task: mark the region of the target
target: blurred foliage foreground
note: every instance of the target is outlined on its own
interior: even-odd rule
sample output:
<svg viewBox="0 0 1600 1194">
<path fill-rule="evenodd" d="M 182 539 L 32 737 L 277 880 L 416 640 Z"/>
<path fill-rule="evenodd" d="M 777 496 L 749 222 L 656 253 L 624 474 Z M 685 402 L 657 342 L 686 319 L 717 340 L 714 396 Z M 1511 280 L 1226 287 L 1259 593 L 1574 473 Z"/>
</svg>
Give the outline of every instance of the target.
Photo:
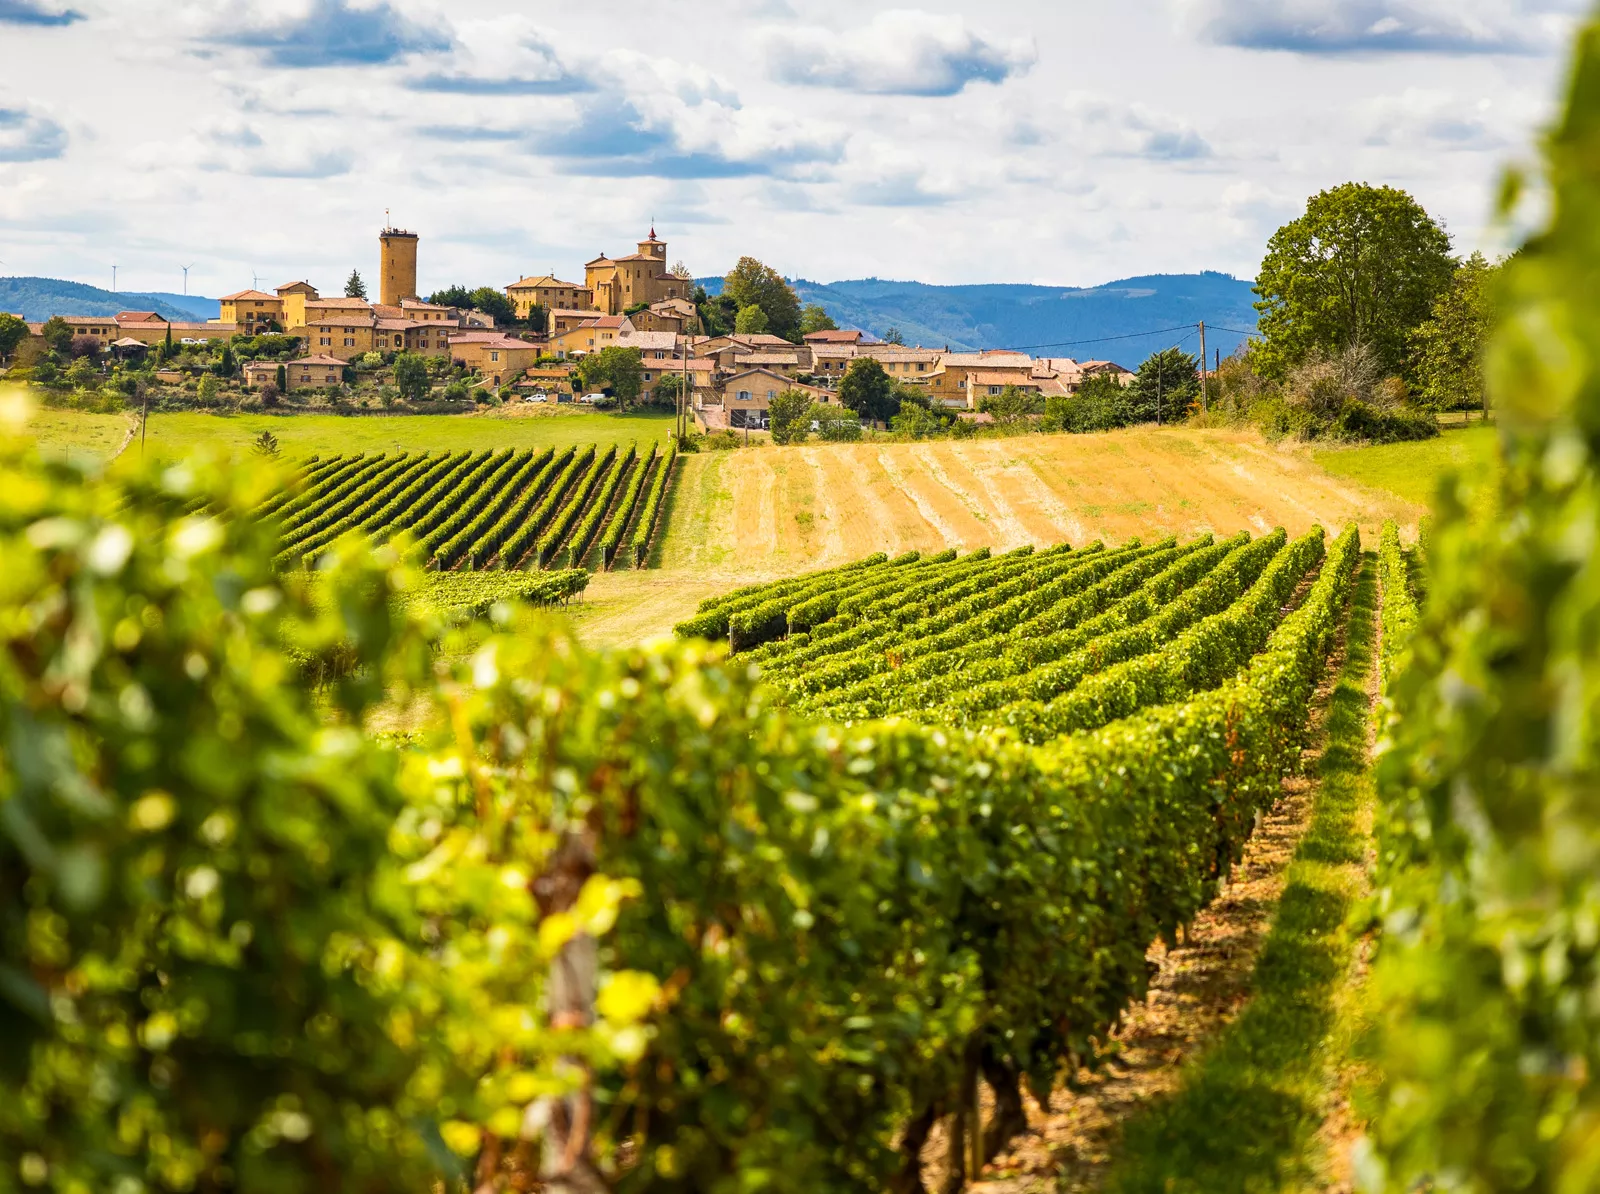
<svg viewBox="0 0 1600 1194">
<path fill-rule="evenodd" d="M 595 875 L 585 838 L 585 799 L 538 738 L 573 693 L 571 646 L 563 637 L 487 638 L 487 622 L 447 628 L 429 606 L 392 599 L 421 581 L 381 551 L 330 562 L 313 580 L 273 572 L 271 529 L 244 516 L 276 481 L 269 470 L 222 473 L 185 465 L 109 480 L 42 463 L 21 448 L 0 449 L 0 1191 L 39 1188 L 95 1194 L 188 1189 L 427 1191 L 483 1152 L 485 1139 L 521 1141 L 526 1119 L 552 1125 L 540 1138 L 559 1142 L 588 1112 L 589 1074 L 639 1056 L 658 986 L 646 976 L 602 969 L 595 948 L 636 886 Z M 448 732 L 400 751 L 360 733 L 363 716 L 382 696 L 434 701 Z M 533 1171 L 571 1158 L 496 1157 L 493 1166 Z M 498 669 L 548 676 L 549 687 L 510 689 Z M 479 747 L 496 736 L 494 767 Z"/>
</svg>

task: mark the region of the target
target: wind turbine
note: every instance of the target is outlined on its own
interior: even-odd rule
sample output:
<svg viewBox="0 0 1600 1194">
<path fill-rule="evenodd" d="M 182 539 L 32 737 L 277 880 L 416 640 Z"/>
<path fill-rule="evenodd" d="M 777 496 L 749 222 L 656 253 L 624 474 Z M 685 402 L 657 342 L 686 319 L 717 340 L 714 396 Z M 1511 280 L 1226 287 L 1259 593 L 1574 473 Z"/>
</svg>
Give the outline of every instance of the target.
<svg viewBox="0 0 1600 1194">
<path fill-rule="evenodd" d="M 183 274 L 183 294 L 187 296 L 187 276 L 189 271 L 195 263 L 191 263 L 181 267 Z"/>
<path fill-rule="evenodd" d="M 117 293 L 117 274 L 118 266 L 114 263 L 112 264 L 113 280 L 112 292 Z"/>
</svg>

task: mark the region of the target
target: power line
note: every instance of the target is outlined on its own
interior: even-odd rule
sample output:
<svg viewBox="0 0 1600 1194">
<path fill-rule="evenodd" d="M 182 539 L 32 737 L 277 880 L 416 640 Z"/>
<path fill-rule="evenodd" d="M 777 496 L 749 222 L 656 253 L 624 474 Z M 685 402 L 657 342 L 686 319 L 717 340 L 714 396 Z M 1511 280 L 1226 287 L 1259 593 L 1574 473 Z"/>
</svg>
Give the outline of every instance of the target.
<svg viewBox="0 0 1600 1194">
<path fill-rule="evenodd" d="M 1211 325 L 1212 329 L 1247 336 L 1256 336 L 1260 335 L 1259 329 L 1246 331 L 1247 330 L 1229 328 L 1218 325 Z"/>
</svg>

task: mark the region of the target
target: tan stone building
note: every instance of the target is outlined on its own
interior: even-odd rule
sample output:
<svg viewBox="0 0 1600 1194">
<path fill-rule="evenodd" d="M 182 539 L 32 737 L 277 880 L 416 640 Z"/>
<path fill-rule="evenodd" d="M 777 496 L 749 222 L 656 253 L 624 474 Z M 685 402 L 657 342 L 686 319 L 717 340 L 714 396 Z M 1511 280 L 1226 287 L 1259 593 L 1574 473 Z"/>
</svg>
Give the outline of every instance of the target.
<svg viewBox="0 0 1600 1194">
<path fill-rule="evenodd" d="M 376 327 L 378 321 L 368 315 L 364 318 L 316 319 L 297 332 L 305 338 L 308 350 L 313 354 L 331 356 L 348 361 L 374 350 L 377 336 Z"/>
<path fill-rule="evenodd" d="M 942 353 L 937 367 L 926 376 L 932 398 L 948 407 L 977 408 L 977 396 L 987 391 L 988 386 L 996 384 L 991 378 L 1000 375 L 1031 375 L 1034 361 L 1025 354 L 1002 350 L 972 353 Z"/>
<path fill-rule="evenodd" d="M 663 300 L 689 298 L 692 283 L 671 273 L 667 265 L 667 245 L 657 238 L 652 227 L 649 238 L 638 243 L 638 253 L 615 259 L 602 255 L 585 265 L 585 287 L 591 294 L 593 307 L 609 315 L 621 315 L 634 307 L 648 307 Z"/>
<path fill-rule="evenodd" d="M 563 281 L 548 275 L 524 278 L 507 286 L 505 292 L 514 305 L 516 317 L 526 320 L 532 307 L 537 304 L 548 312 L 558 309 L 593 310 L 593 294 L 587 287 L 575 283 Z"/>
<path fill-rule="evenodd" d="M 315 354 L 288 362 L 285 368 L 289 390 L 338 384 L 342 381 L 346 362 L 340 358 L 325 354 Z"/>
<path fill-rule="evenodd" d="M 496 387 L 510 384 L 536 363 L 541 351 L 540 346 L 496 332 L 466 331 L 450 336 L 449 351 L 452 360 L 478 373 L 489 384 Z"/>
<path fill-rule="evenodd" d="M 562 358 L 583 355 L 617 345 L 621 335 L 633 333 L 635 329 L 627 317 L 616 315 L 596 316 L 590 312 L 590 318 L 564 332 L 548 337 L 548 350 Z"/>
<path fill-rule="evenodd" d="M 283 300 L 276 295 L 252 289 L 229 294 L 220 299 L 219 323 L 236 325 L 242 334 L 253 335 L 274 329 L 287 330 Z"/>
</svg>

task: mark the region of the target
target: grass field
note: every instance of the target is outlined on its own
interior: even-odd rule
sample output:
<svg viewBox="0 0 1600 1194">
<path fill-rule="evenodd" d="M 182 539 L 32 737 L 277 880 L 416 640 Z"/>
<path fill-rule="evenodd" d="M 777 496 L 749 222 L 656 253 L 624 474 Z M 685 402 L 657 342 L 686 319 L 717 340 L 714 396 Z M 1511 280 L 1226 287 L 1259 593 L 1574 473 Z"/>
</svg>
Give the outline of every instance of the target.
<svg viewBox="0 0 1600 1194">
<path fill-rule="evenodd" d="M 1318 522 L 1331 529 L 1353 519 L 1373 540 L 1385 517 L 1413 528 L 1447 469 L 1486 477 L 1493 462 L 1494 429 L 1475 425 L 1426 442 L 1346 449 L 1275 448 L 1248 432 L 1145 427 L 1098 435 L 1028 436 L 995 440 L 776 447 L 685 455 L 663 514 L 665 529 L 648 570 L 597 575 L 574 613 L 582 637 L 599 644 L 631 643 L 667 631 L 704 597 L 736 586 L 884 551 L 993 548 L 1201 533 L 1263 532 L 1281 524 L 1293 535 Z M 238 454 L 264 429 L 273 430 L 289 455 L 335 452 L 597 444 L 666 437 L 671 418 L 518 407 L 479 415 L 374 417 L 171 414 L 151 418 L 149 451 L 165 455 L 200 448 Z M 36 410 L 29 428 L 44 451 L 110 453 L 120 442 L 128 417 Z"/>
<path fill-rule="evenodd" d="M 475 414 L 398 416 L 280 415 L 251 414 L 223 415 L 195 412 L 156 413 L 150 419 L 145 450 L 155 457 L 172 458 L 199 450 L 234 457 L 244 452 L 263 429 L 272 431 L 285 454 L 295 456 L 341 452 L 523 448 L 640 442 L 666 438 L 672 426 L 671 414 L 609 414 L 523 404 Z M 103 458 L 116 450 L 131 417 L 34 408 L 27 427 L 44 451 L 81 452 Z M 138 440 L 129 449 L 129 458 L 137 457 Z"/>
<path fill-rule="evenodd" d="M 1319 449 L 1312 454 L 1316 463 L 1328 473 L 1392 493 L 1420 507 L 1431 506 L 1440 477 L 1450 470 L 1489 481 L 1498 471 L 1495 427 L 1476 423 L 1466 427 L 1449 427 L 1437 439 L 1416 443 L 1398 443 L 1355 448 Z"/>
</svg>

